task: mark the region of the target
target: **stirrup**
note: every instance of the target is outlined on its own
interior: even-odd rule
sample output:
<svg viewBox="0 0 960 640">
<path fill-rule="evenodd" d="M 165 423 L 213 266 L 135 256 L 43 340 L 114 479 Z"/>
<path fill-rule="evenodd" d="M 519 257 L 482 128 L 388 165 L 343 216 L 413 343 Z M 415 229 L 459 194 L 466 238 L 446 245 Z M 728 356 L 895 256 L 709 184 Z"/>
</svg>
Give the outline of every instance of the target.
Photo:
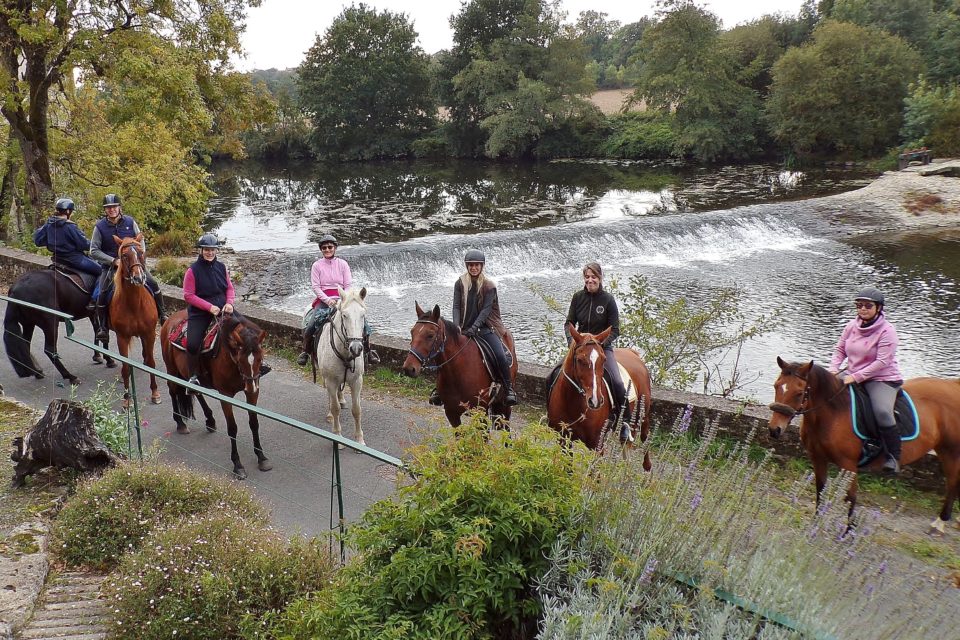
<svg viewBox="0 0 960 640">
<path fill-rule="evenodd" d="M 297 357 L 296 362 L 299 366 L 305 366 L 309 359 L 309 355 L 306 351 L 302 351 Z"/>
<path fill-rule="evenodd" d="M 881 469 L 882 472 L 889 475 L 895 475 L 899 474 L 900 470 L 900 465 L 897 459 L 889 455 L 887 455 L 886 459 Z"/>
<path fill-rule="evenodd" d="M 624 443 L 630 443 L 634 442 L 634 439 L 629 421 L 624 420 L 621 426 L 620 441 Z"/>
<path fill-rule="evenodd" d="M 442 406 L 442 400 L 436 387 L 434 387 L 430 394 L 428 399 L 428 403 L 434 406 Z"/>
<path fill-rule="evenodd" d="M 371 349 L 367 351 L 367 359 L 368 363 L 373 365 L 380 364 L 381 360 L 378 354 L 375 350 Z"/>
</svg>

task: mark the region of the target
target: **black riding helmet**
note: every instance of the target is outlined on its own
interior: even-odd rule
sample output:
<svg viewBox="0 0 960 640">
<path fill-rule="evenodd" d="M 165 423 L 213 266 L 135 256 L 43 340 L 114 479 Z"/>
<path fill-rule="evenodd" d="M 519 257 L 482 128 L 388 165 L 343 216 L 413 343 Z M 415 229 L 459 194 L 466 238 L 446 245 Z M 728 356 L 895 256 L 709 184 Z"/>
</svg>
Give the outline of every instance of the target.
<svg viewBox="0 0 960 640">
<path fill-rule="evenodd" d="M 464 259 L 464 263 L 485 263 L 485 256 L 483 252 L 479 250 L 475 249 L 471 249 L 466 252 Z"/>
<path fill-rule="evenodd" d="M 64 211 L 71 212 L 75 211 L 75 205 L 73 200 L 69 198 L 61 198 L 56 201 L 55 208 L 58 212 Z"/>
<path fill-rule="evenodd" d="M 196 247 L 199 248 L 219 248 L 219 242 L 215 234 L 211 233 L 204 233 L 197 242 Z"/>
<path fill-rule="evenodd" d="M 331 234 L 327 234 L 322 236 L 318 242 L 318 248 L 324 244 L 328 243 L 332 243 L 335 247 L 339 247 L 337 239 Z"/>
<path fill-rule="evenodd" d="M 870 287 L 868 287 L 861 290 L 856 296 L 854 300 L 857 301 L 869 301 L 873 302 L 878 306 L 883 306 L 885 301 L 883 294 L 878 289 Z"/>
<path fill-rule="evenodd" d="M 119 196 L 111 193 L 104 196 L 103 201 L 103 208 L 114 206 L 121 206 L 121 200 Z"/>
</svg>

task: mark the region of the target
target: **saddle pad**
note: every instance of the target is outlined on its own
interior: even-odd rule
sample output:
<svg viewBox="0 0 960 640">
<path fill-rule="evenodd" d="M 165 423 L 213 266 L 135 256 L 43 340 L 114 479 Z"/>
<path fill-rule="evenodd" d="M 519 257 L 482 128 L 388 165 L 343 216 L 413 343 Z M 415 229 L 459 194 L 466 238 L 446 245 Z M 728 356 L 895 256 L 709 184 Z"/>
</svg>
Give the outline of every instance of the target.
<svg viewBox="0 0 960 640">
<path fill-rule="evenodd" d="M 849 390 L 851 402 L 851 420 L 855 435 L 862 440 L 879 440 L 879 432 L 868 395 L 861 385 L 851 384 Z M 903 441 L 915 440 L 919 435 L 919 418 L 913 402 L 906 390 L 901 389 L 898 394 L 895 406 L 895 414 L 898 430 Z"/>
<path fill-rule="evenodd" d="M 175 325 L 169 334 L 169 340 L 174 347 L 182 351 L 187 351 L 187 330 L 188 322 L 186 318 Z M 200 353 L 205 354 L 210 352 L 215 348 L 220 324 L 219 322 L 212 322 L 208 328 L 203 341 Z"/>
<path fill-rule="evenodd" d="M 65 277 L 82 292 L 89 295 L 92 291 L 98 276 L 79 272 L 73 271 L 68 268 L 58 264 L 53 264 L 48 267 L 60 275 Z"/>
</svg>

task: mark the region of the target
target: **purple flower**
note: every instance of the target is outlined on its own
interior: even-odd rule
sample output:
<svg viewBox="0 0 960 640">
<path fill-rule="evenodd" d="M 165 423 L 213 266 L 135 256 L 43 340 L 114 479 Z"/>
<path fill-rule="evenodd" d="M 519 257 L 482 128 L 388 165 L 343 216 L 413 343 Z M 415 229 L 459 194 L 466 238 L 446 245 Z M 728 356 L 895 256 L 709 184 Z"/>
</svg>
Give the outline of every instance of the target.
<svg viewBox="0 0 960 640">
<path fill-rule="evenodd" d="M 699 507 L 701 503 L 703 498 L 702 493 L 698 490 L 694 495 L 691 501 L 690 507 L 691 511 L 695 511 Z"/>
<path fill-rule="evenodd" d="M 692 420 L 693 406 L 690 404 L 686 405 L 686 406 L 679 425 L 678 429 L 678 433 L 682 434 L 688 431 Z"/>
<path fill-rule="evenodd" d="M 873 584 L 867 584 L 865 592 L 868 597 L 871 596 L 875 588 Z"/>
<path fill-rule="evenodd" d="M 649 583 L 656 568 L 658 564 L 658 562 L 655 558 L 651 556 L 648 560 L 639 579 L 639 583 Z"/>
<path fill-rule="evenodd" d="M 884 561 L 882 561 L 878 567 L 878 575 L 883 575 L 886 571 L 888 567 L 887 562 L 885 559 Z"/>
</svg>

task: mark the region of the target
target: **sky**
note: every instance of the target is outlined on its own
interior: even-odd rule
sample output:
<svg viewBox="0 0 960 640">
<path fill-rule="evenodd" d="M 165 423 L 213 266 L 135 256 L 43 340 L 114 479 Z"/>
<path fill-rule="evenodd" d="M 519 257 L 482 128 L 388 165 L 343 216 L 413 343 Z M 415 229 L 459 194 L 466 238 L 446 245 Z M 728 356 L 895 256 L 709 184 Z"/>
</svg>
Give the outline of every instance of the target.
<svg viewBox="0 0 960 640">
<path fill-rule="evenodd" d="M 298 66 L 318 35 L 322 35 L 343 9 L 353 3 L 340 0 L 263 0 L 260 7 L 250 9 L 243 41 L 246 57 L 235 61 L 238 69 L 245 70 L 277 68 L 284 69 Z M 419 44 L 429 54 L 452 46 L 452 31 L 449 26 L 449 17 L 460 10 L 461 0 L 363 0 L 367 6 L 404 14 L 411 18 L 419 35 Z M 772 13 L 797 14 L 803 0 L 700 0 L 699 4 L 718 15 L 726 28 Z M 609 18 L 626 24 L 654 14 L 655 0 L 563 0 L 562 4 L 570 22 L 574 21 L 581 11 L 594 10 L 607 13 Z"/>
</svg>

